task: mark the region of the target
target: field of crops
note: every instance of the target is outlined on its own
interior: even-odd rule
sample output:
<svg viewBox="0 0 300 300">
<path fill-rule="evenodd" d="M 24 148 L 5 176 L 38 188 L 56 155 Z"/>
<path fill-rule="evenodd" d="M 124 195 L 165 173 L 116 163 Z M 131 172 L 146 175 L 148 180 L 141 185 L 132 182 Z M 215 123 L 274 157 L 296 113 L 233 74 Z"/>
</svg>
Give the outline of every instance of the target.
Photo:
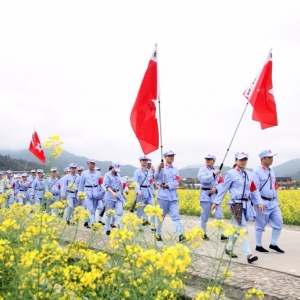
<svg viewBox="0 0 300 300">
<path fill-rule="evenodd" d="M 300 225 L 300 191 L 296 190 L 280 190 L 278 192 L 280 203 L 280 207 L 282 212 L 284 224 L 296 225 Z M 199 194 L 199 190 L 178 190 L 179 199 L 180 207 L 180 215 L 200 216 Z M 224 217 L 229 219 L 230 217 L 227 205 L 227 202 L 229 195 L 227 194 L 222 204 L 223 207 Z M 127 197 L 126 197 L 128 201 L 125 206 L 126 210 L 130 208 L 134 200 L 134 192 L 132 189 Z"/>
</svg>

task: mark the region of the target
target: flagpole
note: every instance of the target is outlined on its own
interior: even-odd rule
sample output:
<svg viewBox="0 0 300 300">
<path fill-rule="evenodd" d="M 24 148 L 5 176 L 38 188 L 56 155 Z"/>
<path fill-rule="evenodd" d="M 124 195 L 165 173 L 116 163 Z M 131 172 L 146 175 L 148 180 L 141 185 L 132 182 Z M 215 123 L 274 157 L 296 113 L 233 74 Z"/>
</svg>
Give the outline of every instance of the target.
<svg viewBox="0 0 300 300">
<path fill-rule="evenodd" d="M 238 129 L 242 120 L 249 103 L 249 100 L 246 104 L 246 105 L 239 121 L 237 126 L 235 130 L 232 138 L 226 152 L 222 162 L 219 168 L 219 170 L 222 170 L 223 165 L 226 158 L 230 149 L 232 143 L 234 139 Z"/>
<path fill-rule="evenodd" d="M 161 111 L 160 100 L 160 96 L 158 96 L 158 100 L 159 116 L 159 128 L 160 142 L 161 158 L 161 162 L 163 162 L 163 150 L 162 137 L 162 133 L 161 118 Z"/>
</svg>

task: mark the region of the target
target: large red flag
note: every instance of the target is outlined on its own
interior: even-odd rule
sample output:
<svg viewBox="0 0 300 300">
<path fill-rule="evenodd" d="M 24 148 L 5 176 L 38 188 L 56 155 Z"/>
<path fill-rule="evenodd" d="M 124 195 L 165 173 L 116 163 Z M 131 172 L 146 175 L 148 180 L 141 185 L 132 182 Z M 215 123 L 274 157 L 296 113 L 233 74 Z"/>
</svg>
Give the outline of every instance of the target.
<svg viewBox="0 0 300 300">
<path fill-rule="evenodd" d="M 145 155 L 159 148 L 159 138 L 158 125 L 156 115 L 156 103 L 159 92 L 158 83 L 157 51 L 157 45 L 155 45 L 148 67 L 146 71 L 142 82 L 134 105 L 132 109 L 130 117 L 131 125 L 140 143 L 142 150 Z"/>
<path fill-rule="evenodd" d="M 46 160 L 43 148 L 42 147 L 38 136 L 36 132 L 35 130 L 32 136 L 32 139 L 29 146 L 29 151 L 33 153 L 42 163 L 45 163 Z"/>
<path fill-rule="evenodd" d="M 260 73 L 255 79 L 251 85 L 246 90 L 243 95 L 247 98 L 253 107 L 254 108 L 253 112 L 252 119 L 261 123 L 261 128 L 264 129 L 278 125 L 276 105 L 273 93 L 272 74 L 272 48 L 266 60 L 265 65 Z"/>
</svg>

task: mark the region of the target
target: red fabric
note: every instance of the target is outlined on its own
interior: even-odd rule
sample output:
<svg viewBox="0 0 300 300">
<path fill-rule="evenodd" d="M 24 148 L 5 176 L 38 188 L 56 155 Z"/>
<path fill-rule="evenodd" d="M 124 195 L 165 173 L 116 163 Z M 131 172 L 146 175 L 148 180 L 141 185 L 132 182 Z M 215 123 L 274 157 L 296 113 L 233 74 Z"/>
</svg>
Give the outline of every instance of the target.
<svg viewBox="0 0 300 300">
<path fill-rule="evenodd" d="M 153 179 L 151 177 L 150 182 L 151 185 L 153 183 Z"/>
<path fill-rule="evenodd" d="M 180 181 L 180 176 L 176 176 L 175 179 L 175 181 Z"/>
<path fill-rule="evenodd" d="M 61 185 L 59 183 L 58 185 L 58 189 L 61 189 Z"/>
<path fill-rule="evenodd" d="M 32 136 L 32 139 L 29 146 L 29 151 L 33 153 L 42 163 L 45 163 L 46 159 L 43 148 L 42 147 L 38 136 L 36 132 L 37 131 L 35 131 Z"/>
<path fill-rule="evenodd" d="M 14 182 L 12 187 L 15 188 L 16 186 L 16 184 Z"/>
<path fill-rule="evenodd" d="M 274 187 L 276 191 L 279 187 L 279 186 L 277 182 L 277 180 L 276 182 L 275 180 Z"/>
<path fill-rule="evenodd" d="M 254 81 L 250 87 L 244 92 L 244 95 L 249 101 L 254 108 L 253 112 L 252 119 L 261 123 L 261 128 L 264 129 L 278 125 L 276 105 L 275 100 L 273 95 L 272 72 L 272 52 L 270 52 L 266 62 L 260 74 Z"/>
<path fill-rule="evenodd" d="M 127 182 L 123 183 L 123 188 L 124 190 L 127 186 L 127 183 L 125 183 Z"/>
<path fill-rule="evenodd" d="M 156 106 L 154 102 L 157 100 L 158 92 L 158 73 L 157 75 L 156 48 L 150 61 L 142 82 L 134 105 L 132 109 L 130 117 L 131 125 L 135 134 L 138 139 L 141 146 L 142 150 L 145 155 L 158 149 L 159 145 L 159 138 L 158 125 L 156 117 Z"/>
<path fill-rule="evenodd" d="M 255 183 L 252 181 L 251 180 L 250 191 L 253 192 L 257 189 Z"/>
<path fill-rule="evenodd" d="M 98 182 L 100 185 L 103 184 L 103 178 L 101 178 L 103 177 L 99 178 L 99 182 Z"/>
<path fill-rule="evenodd" d="M 224 181 L 223 177 L 221 176 L 219 176 L 218 179 L 218 184 L 225 182 Z"/>
</svg>

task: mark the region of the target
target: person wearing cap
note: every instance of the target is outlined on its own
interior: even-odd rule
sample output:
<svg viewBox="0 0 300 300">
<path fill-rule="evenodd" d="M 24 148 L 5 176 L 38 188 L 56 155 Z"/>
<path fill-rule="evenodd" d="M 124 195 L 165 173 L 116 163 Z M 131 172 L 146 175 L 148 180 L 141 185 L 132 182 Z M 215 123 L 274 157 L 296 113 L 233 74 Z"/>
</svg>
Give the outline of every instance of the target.
<svg viewBox="0 0 300 300">
<path fill-rule="evenodd" d="M 183 233 L 183 228 L 180 220 L 178 200 L 178 195 L 176 190 L 180 182 L 180 178 L 178 170 L 173 165 L 175 153 L 170 150 L 163 154 L 165 162 L 161 162 L 155 172 L 154 177 L 157 181 L 158 179 L 159 186 L 157 198 L 159 206 L 163 211 L 163 217 L 164 219 L 168 211 L 174 224 L 177 234 L 179 238 L 179 242 L 184 242 L 186 239 Z M 162 241 L 161 233 L 162 223 L 157 219 L 158 224 L 156 229 L 157 231 L 157 241 Z"/>
<path fill-rule="evenodd" d="M 245 169 L 248 161 L 248 154 L 244 152 L 237 152 L 235 155 L 235 164 L 231 170 L 226 173 L 224 183 L 219 190 L 217 195 L 213 201 L 211 208 L 213 210 L 220 206 L 228 190 L 230 194 L 229 203 L 229 210 L 233 218 L 233 225 L 237 226 L 244 229 L 247 236 L 248 233 L 247 221 L 254 221 L 255 212 L 251 204 L 257 207 L 259 211 L 263 211 L 264 207 L 258 190 L 252 178 L 251 172 Z M 248 239 L 243 238 L 242 247 L 245 254 L 246 254 L 248 263 L 251 263 L 259 259 L 258 257 L 253 255 L 249 245 Z M 225 254 L 229 255 L 232 258 L 237 258 L 237 255 L 234 254 L 232 250 L 237 239 L 236 234 L 229 235 L 229 243 L 227 243 L 225 250 Z"/>
<path fill-rule="evenodd" d="M 4 193 L 3 192 L 4 187 L 3 182 L 3 178 L 4 180 L 3 175 L 3 174 L 4 173 L 0 172 L 0 194 Z"/>
<path fill-rule="evenodd" d="M 12 176 L 12 172 L 11 170 L 7 170 L 6 173 L 6 178 L 4 180 L 4 193 L 8 191 L 10 189 L 12 189 L 13 192 L 7 196 L 8 207 L 11 208 L 14 202 L 14 198 L 16 182 L 14 178 Z"/>
<path fill-rule="evenodd" d="M 155 194 L 154 179 L 155 168 L 154 167 L 152 164 L 152 159 L 148 158 L 147 165 L 147 169 L 152 171 L 152 185 L 151 183 L 150 188 L 152 193 L 153 199 L 155 198 Z M 152 224 L 149 221 L 149 217 L 144 211 L 142 216 L 143 220 L 143 226 Z M 157 218 L 154 218 L 154 222 L 156 219 Z M 153 230 L 151 231 L 157 231 L 155 230 L 157 229 Z"/>
<path fill-rule="evenodd" d="M 85 169 L 83 166 L 78 166 L 77 169 L 77 173 L 80 177 L 82 173 Z"/>
<path fill-rule="evenodd" d="M 260 166 L 253 170 L 252 175 L 254 181 L 262 199 L 265 208 L 263 212 L 261 212 L 255 207 L 256 214 L 255 223 L 256 251 L 263 253 L 269 253 L 269 250 L 265 249 L 262 245 L 262 235 L 265 230 L 265 227 L 268 223 L 272 228 L 271 243 L 270 241 L 269 249 L 273 250 L 278 253 L 284 253 L 284 251 L 278 247 L 277 242 L 281 232 L 283 221 L 281 211 L 279 207 L 279 203 L 277 191 L 278 186 L 275 175 L 274 170 L 270 167 L 273 163 L 273 157 L 277 154 L 275 154 L 270 150 L 264 150 L 259 153 L 259 155 L 261 162 Z"/>
<path fill-rule="evenodd" d="M 95 170 L 95 161 L 96 160 L 92 159 L 87 160 L 88 169 L 82 172 L 80 179 L 79 187 L 79 191 L 85 192 L 88 198 L 82 202 L 83 206 L 86 210 L 88 210 L 90 214 L 89 218 L 91 227 L 95 221 L 95 214 L 98 203 L 98 201 L 101 197 L 99 186 L 103 183 L 103 179 L 101 173 Z M 83 225 L 87 228 L 91 228 L 87 220 Z"/>
<path fill-rule="evenodd" d="M 34 204 L 40 204 L 38 205 L 45 204 L 40 202 L 43 200 L 43 196 L 45 191 L 45 180 L 43 177 L 44 173 L 42 169 L 38 169 L 37 172 L 37 177 L 32 183 L 32 188 L 30 196 L 31 196 L 31 202 L 34 202 Z"/>
<path fill-rule="evenodd" d="M 34 169 L 32 169 L 29 176 L 28 175 L 27 181 L 28 187 L 27 185 L 27 190 L 29 198 L 29 201 L 32 206 L 34 204 L 34 200 L 33 202 L 31 196 L 33 192 L 32 188 L 32 184 L 36 177 L 36 170 Z"/>
<path fill-rule="evenodd" d="M 141 167 L 134 172 L 133 180 L 137 183 L 135 186 L 136 203 L 142 205 L 138 205 L 137 210 L 137 217 L 141 220 L 144 213 L 144 209 L 146 205 L 154 206 L 153 193 L 151 189 L 151 185 L 153 184 L 153 174 L 152 170 L 147 168 L 148 164 L 148 156 L 140 156 L 139 159 Z M 152 231 L 155 231 L 155 219 L 153 215 L 151 218 Z M 148 221 L 146 219 L 143 223 L 143 225 L 147 225 Z"/>
<path fill-rule="evenodd" d="M 16 191 L 17 197 L 16 202 L 20 204 L 21 205 L 25 205 L 29 199 L 28 188 L 28 183 L 27 179 L 28 175 L 27 173 L 22 173 L 24 174 L 20 174 L 21 179 L 16 181 Z"/>
<path fill-rule="evenodd" d="M 49 215 L 51 214 L 51 210 L 50 206 L 56 202 L 58 202 L 60 199 L 60 190 L 61 186 L 60 185 L 60 181 L 58 177 L 57 168 L 53 167 L 50 170 L 50 176 L 46 179 L 45 184 L 45 191 L 51 193 L 52 193 L 53 197 L 50 201 L 50 199 L 47 199 L 46 207 L 46 211 Z M 54 215 L 58 215 L 58 213 L 57 209 L 53 210 L 52 211 Z"/>
<path fill-rule="evenodd" d="M 110 209 L 115 211 L 115 219 L 118 224 L 120 228 L 122 228 L 122 224 L 119 219 L 123 216 L 123 204 L 125 200 L 122 194 L 122 185 L 120 173 L 121 172 L 120 167 L 120 162 L 113 162 L 112 165 L 113 168 L 105 174 L 104 179 L 104 184 L 106 191 L 104 197 L 105 204 L 106 210 L 106 222 L 105 220 L 106 234 L 109 235 L 111 234 L 110 228 L 111 214 L 109 213 Z"/>
<path fill-rule="evenodd" d="M 221 170 L 215 170 L 214 166 L 216 159 L 215 155 L 209 154 L 204 157 L 205 161 L 205 167 L 200 168 L 197 178 L 198 178 L 201 184 L 200 200 L 200 204 L 202 211 L 200 217 L 200 225 L 204 232 L 203 240 L 209 240 L 206 232 L 207 222 L 209 218 L 211 210 L 211 205 L 217 194 L 221 186 L 224 181 L 221 175 Z M 222 207 L 220 204 L 215 210 L 214 215 L 217 220 L 221 220 L 223 218 Z M 222 233 L 221 237 L 221 241 L 227 241 L 227 236 L 226 238 Z"/>
<path fill-rule="evenodd" d="M 62 199 L 66 199 L 67 201 L 67 210 L 66 221 L 69 226 L 71 223 L 71 217 L 72 219 L 74 209 L 79 205 L 79 202 L 77 198 L 77 193 L 79 188 L 80 180 L 80 176 L 76 173 L 77 167 L 76 163 L 71 163 L 68 168 L 69 168 L 70 172 L 63 177 L 61 188 L 61 195 Z"/>
</svg>

